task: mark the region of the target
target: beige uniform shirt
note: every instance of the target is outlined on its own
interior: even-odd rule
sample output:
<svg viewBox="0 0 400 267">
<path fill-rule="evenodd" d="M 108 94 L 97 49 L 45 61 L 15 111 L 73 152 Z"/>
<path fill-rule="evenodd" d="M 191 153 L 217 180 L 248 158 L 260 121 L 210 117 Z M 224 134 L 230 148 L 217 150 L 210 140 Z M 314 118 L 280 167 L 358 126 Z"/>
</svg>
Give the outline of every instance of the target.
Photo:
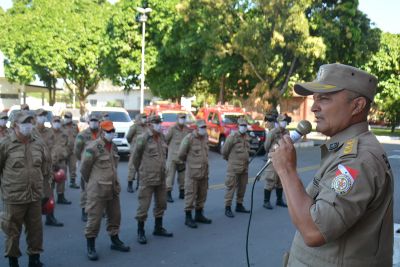
<svg viewBox="0 0 400 267">
<path fill-rule="evenodd" d="M 93 133 L 90 128 L 88 128 L 86 129 L 77 135 L 74 146 L 74 153 L 78 160 L 81 160 L 81 156 L 84 151 L 85 147 L 89 144 L 88 143 L 99 138 L 101 134 L 101 130 L 100 128 L 95 132 Z"/>
<path fill-rule="evenodd" d="M 267 133 L 266 139 L 264 144 L 264 148 L 267 154 L 270 152 L 272 152 L 274 150 L 274 146 L 278 144 L 280 139 L 284 136 L 283 135 L 289 134 L 289 132 L 288 130 L 284 128 L 279 127 L 271 130 Z M 275 171 L 272 164 L 269 164 L 265 170 L 265 172 L 275 172 Z"/>
<path fill-rule="evenodd" d="M 62 130 L 58 130 L 58 131 L 53 129 L 54 140 L 54 144 L 51 153 L 53 164 L 57 164 L 61 161 L 66 161 L 68 158 L 69 153 L 68 152 L 69 144 L 69 140 L 68 136 L 66 132 Z"/>
<path fill-rule="evenodd" d="M 79 134 L 79 130 L 78 126 L 74 123 L 68 123 L 70 124 L 65 124 L 62 126 L 62 130 L 67 134 L 69 140 L 68 141 L 68 147 L 67 149 L 70 156 L 73 153 L 74 149 L 75 140 L 78 134 Z"/>
<path fill-rule="evenodd" d="M 128 142 L 132 145 L 134 145 L 137 137 L 145 132 L 147 128 L 145 124 L 143 124 L 140 120 L 136 120 L 134 125 L 130 126 L 128 133 L 126 137 Z"/>
<path fill-rule="evenodd" d="M 180 124 L 175 124 L 174 126 L 170 127 L 165 137 L 168 147 L 168 161 L 170 162 L 174 162 L 179 163 L 181 162 L 178 158 L 178 153 L 180 145 L 184 137 L 190 133 L 191 132 L 190 128 L 185 125 L 184 124 L 182 128 L 178 125 Z"/>
<path fill-rule="evenodd" d="M 132 157 L 133 165 L 137 171 L 139 169 L 140 181 L 141 185 L 148 186 L 153 186 L 160 185 L 165 183 L 166 161 L 166 154 L 167 146 L 163 134 L 160 133 L 157 138 L 154 136 L 151 130 L 147 130 L 146 132 L 138 137 L 136 141 L 134 152 Z"/>
<path fill-rule="evenodd" d="M 243 173 L 248 171 L 249 154 L 250 148 L 248 134 L 240 134 L 238 131 L 229 135 L 222 149 L 222 155 L 225 160 L 228 160 L 228 165 L 227 172 L 237 174 Z"/>
<path fill-rule="evenodd" d="M 183 140 L 179 149 L 178 155 L 179 159 L 186 162 L 186 176 L 192 179 L 208 179 L 209 172 L 208 157 L 208 139 L 207 135 L 203 136 L 198 135 L 197 130 L 186 136 Z"/>
<path fill-rule="evenodd" d="M 40 138 L 32 136 L 27 144 L 21 143 L 17 138 L 15 133 L 11 132 L 9 136 L 5 137 L 0 144 L 0 182 L 2 199 L 9 204 L 23 204 L 41 200 L 44 196 L 48 197 L 50 190 L 50 169 L 48 155 L 45 151 L 45 146 Z"/>
<path fill-rule="evenodd" d="M 46 145 L 50 152 L 50 154 L 54 144 L 54 137 L 53 130 L 49 128 L 45 127 L 41 128 L 40 127 L 36 127 L 36 132 Z"/>
<path fill-rule="evenodd" d="M 351 126 L 333 137 L 325 144 L 321 146 L 321 165 L 311 184 L 306 188 L 308 195 L 314 199 L 314 203 L 309 209 L 314 222 L 326 241 L 325 245 L 313 248 L 306 246 L 301 236 L 297 231 L 292 246 L 289 261 L 289 266 L 346 266 L 357 267 L 374 266 L 379 267 L 392 266 L 393 240 L 393 176 L 385 152 L 373 134 L 368 131 L 368 126 L 365 121 Z"/>
<path fill-rule="evenodd" d="M 120 184 L 117 175 L 117 169 L 119 157 L 117 147 L 111 142 L 110 151 L 106 148 L 106 143 L 100 138 L 88 144 L 82 157 L 81 168 L 81 173 L 83 178 L 87 184 L 86 190 L 87 190 L 88 199 L 92 199 L 111 200 L 120 193 Z"/>
<path fill-rule="evenodd" d="M 10 131 L 7 127 L 0 127 L 0 139 L 9 135 Z"/>
</svg>

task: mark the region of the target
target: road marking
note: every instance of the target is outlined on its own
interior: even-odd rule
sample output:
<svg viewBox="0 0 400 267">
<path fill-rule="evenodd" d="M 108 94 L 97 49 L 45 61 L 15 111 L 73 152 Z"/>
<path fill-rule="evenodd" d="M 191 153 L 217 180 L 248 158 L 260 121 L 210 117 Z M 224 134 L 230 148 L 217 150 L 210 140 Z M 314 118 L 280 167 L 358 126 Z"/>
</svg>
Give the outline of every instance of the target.
<svg viewBox="0 0 400 267">
<path fill-rule="evenodd" d="M 400 159 L 400 155 L 393 155 L 391 156 L 387 157 L 390 159 Z"/>
<path fill-rule="evenodd" d="M 316 170 L 321 166 L 319 165 L 311 165 L 313 166 L 301 167 L 303 168 L 298 168 L 297 171 L 299 173 L 315 170 Z M 224 189 L 225 187 L 225 185 L 223 184 L 216 184 L 212 185 L 209 185 L 209 189 L 214 190 Z M 249 178 L 248 183 L 248 184 L 252 184 L 254 181 L 255 177 L 251 177 L 253 178 Z"/>
</svg>

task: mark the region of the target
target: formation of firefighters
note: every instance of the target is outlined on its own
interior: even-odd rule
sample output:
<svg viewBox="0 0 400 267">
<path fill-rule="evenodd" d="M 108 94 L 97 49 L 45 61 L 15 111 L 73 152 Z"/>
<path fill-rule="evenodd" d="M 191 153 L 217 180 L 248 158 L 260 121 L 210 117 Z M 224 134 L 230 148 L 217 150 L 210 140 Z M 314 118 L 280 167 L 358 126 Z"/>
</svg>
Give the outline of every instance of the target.
<svg viewBox="0 0 400 267">
<path fill-rule="evenodd" d="M 56 191 L 56 204 L 67 205 L 71 204 L 64 194 L 67 172 L 69 176 L 69 188 L 81 190 L 80 204 L 82 209 L 81 219 L 86 222 L 85 234 L 87 241 L 87 255 L 90 260 L 98 260 L 95 243 L 103 216 L 107 218 L 107 228 L 111 241 L 111 249 L 126 252 L 131 249 L 119 239 L 121 212 L 119 196 L 121 187 L 117 172 L 119 158 L 117 149 L 113 141 L 115 129 L 112 121 L 108 120 L 106 113 L 101 117 L 92 113 L 89 117 L 89 127 L 81 132 L 72 120 L 72 113 L 66 112 L 63 119 L 57 115 L 53 117 L 50 128 L 44 127 L 47 111 L 38 109 L 33 116 L 27 105 L 22 105 L 21 110 L 14 117 L 10 128 L 6 128 L 7 113 L 0 113 L 0 163 L 2 194 L 4 205 L 2 229 L 6 236 L 5 256 L 9 258 L 9 266 L 18 267 L 18 257 L 22 255 L 18 247 L 22 224 L 26 227 L 29 261 L 29 267 L 43 266 L 39 256 L 43 249 L 43 234 L 41 214 L 45 214 L 46 218 L 45 225 L 62 227 L 64 225 L 55 218 L 53 192 Z M 205 120 L 197 119 L 194 131 L 187 126 L 185 113 L 178 114 L 176 124 L 168 129 L 166 135 L 162 133 L 161 120 L 159 115 L 148 116 L 144 113 L 137 116 L 126 137 L 131 145 L 131 151 L 128 166 L 127 192 L 135 192 L 133 185 L 134 179 L 138 180 L 138 206 L 136 214 L 137 226 L 137 240 L 141 245 L 147 242 L 144 228 L 152 198 L 154 197 L 154 211 L 155 223 L 153 235 L 171 237 L 174 235 L 163 227 L 163 217 L 168 202 L 174 202 L 172 191 L 176 175 L 179 191 L 179 198 L 184 199 L 185 225 L 191 228 L 198 228 L 198 223 L 211 224 L 212 220 L 204 215 L 204 209 L 207 197 L 209 171 L 207 127 Z M 238 131 L 231 132 L 222 148 L 221 154 L 228 163 L 225 181 L 225 215 L 233 219 L 235 215 L 231 207 L 236 192 L 236 205 L 234 211 L 241 213 L 250 213 L 243 204 L 248 178 L 249 156 L 250 149 L 247 122 L 245 118 L 238 118 Z M 290 121 L 290 117 L 274 113 L 266 117 L 269 130 L 263 147 L 267 153 L 273 149 L 283 135 L 287 133 L 286 126 Z M 273 209 L 270 199 L 272 190 L 275 188 L 278 206 L 287 207 L 283 199 L 283 190 L 279 179 L 271 164 L 262 175 L 265 180 L 264 199 L 263 206 L 267 209 Z M 77 165 L 81 174 L 80 185 L 77 184 Z"/>
</svg>

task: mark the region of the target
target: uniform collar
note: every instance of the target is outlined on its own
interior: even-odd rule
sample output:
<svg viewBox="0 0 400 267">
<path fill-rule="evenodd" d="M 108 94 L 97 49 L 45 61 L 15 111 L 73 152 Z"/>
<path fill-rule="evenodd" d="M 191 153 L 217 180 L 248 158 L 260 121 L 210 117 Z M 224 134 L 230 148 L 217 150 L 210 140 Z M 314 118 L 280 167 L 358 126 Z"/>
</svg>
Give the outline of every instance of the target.
<svg viewBox="0 0 400 267">
<path fill-rule="evenodd" d="M 9 135 L 12 142 L 17 142 L 22 143 L 17 137 L 15 131 L 16 130 L 12 130 L 11 132 L 10 130 L 10 135 Z M 30 135 L 29 142 L 35 141 L 37 138 L 31 133 Z"/>
<path fill-rule="evenodd" d="M 342 146 L 344 142 L 361 134 L 368 131 L 368 124 L 365 120 L 364 122 L 362 122 L 351 125 L 347 128 L 333 136 L 333 137 L 320 147 L 326 146 L 324 147 L 329 151 L 336 151 Z"/>
</svg>

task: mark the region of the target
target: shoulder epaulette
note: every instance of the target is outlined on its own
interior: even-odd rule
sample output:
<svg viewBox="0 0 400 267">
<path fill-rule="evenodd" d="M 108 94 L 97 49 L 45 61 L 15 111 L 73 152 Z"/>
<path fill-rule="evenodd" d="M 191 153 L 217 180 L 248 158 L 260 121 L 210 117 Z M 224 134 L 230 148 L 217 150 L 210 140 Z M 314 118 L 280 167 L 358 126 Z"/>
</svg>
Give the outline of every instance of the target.
<svg viewBox="0 0 400 267">
<path fill-rule="evenodd" d="M 340 151 L 340 157 L 353 156 L 357 156 L 358 139 L 357 138 L 353 138 L 346 141 L 345 141 Z"/>
</svg>

